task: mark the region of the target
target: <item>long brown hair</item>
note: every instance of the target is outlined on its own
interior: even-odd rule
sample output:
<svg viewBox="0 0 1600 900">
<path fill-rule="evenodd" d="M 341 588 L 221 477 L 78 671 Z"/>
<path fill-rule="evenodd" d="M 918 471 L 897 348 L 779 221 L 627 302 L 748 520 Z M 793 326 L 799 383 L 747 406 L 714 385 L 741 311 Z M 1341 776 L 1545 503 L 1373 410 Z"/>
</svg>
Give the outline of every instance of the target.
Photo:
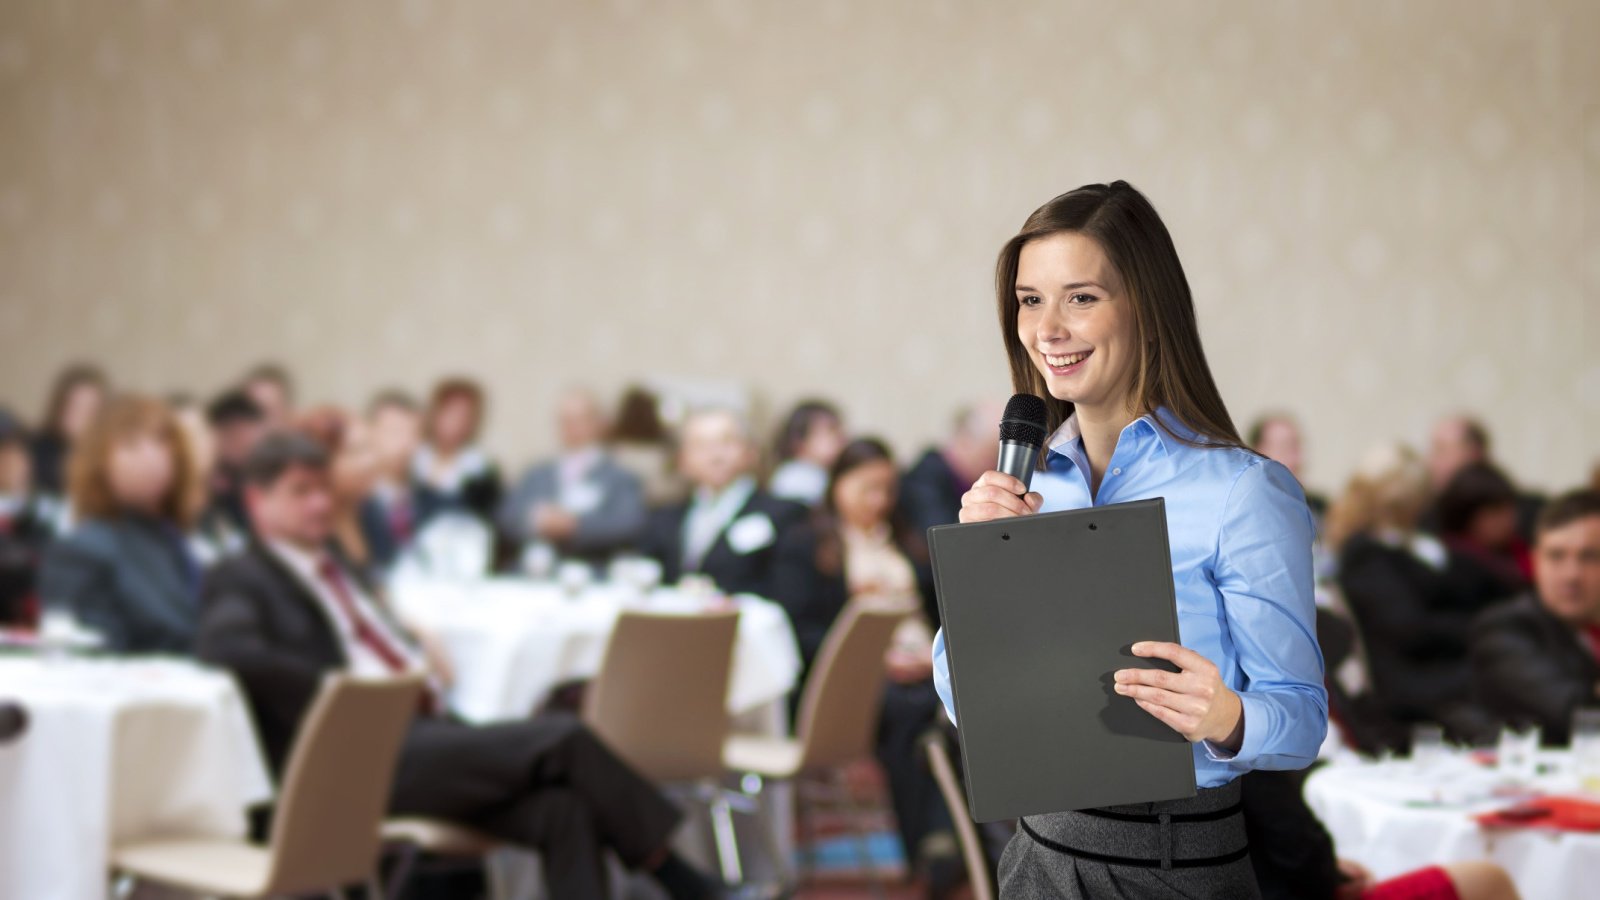
<svg viewBox="0 0 1600 900">
<path fill-rule="evenodd" d="M 812 515 L 811 523 L 816 532 L 818 540 L 814 563 L 819 572 L 835 577 L 843 571 L 844 557 L 841 523 L 834 501 L 834 491 L 840 479 L 861 466 L 874 462 L 895 463 L 892 454 L 883 441 L 870 437 L 853 439 L 843 449 L 831 469 L 827 488 L 819 505 Z M 890 513 L 888 522 L 894 541 L 914 564 L 926 563 L 929 557 L 926 540 L 907 520 L 897 505 Z"/>
<path fill-rule="evenodd" d="M 1338 552 L 1355 535 L 1392 530 L 1408 536 L 1415 531 L 1428 503 L 1428 472 L 1415 452 L 1403 444 L 1376 446 L 1365 453 L 1342 493 L 1330 508 L 1325 521 L 1324 536 L 1329 547 Z"/>
<path fill-rule="evenodd" d="M 1184 442 L 1197 445 L 1244 447 L 1216 386 L 1202 349 L 1190 288 L 1169 233 L 1153 206 L 1141 193 L 1123 180 L 1107 184 L 1090 184 L 1053 198 L 1029 216 L 1018 233 L 1002 247 L 996 265 L 996 287 L 999 318 L 1015 391 L 1031 393 L 1045 400 L 1048 432 L 1054 432 L 1072 413 L 1074 404 L 1051 397 L 1045 380 L 1032 361 L 1017 329 L 1020 305 L 1015 292 L 1021 247 L 1034 240 L 1063 232 L 1078 232 L 1096 241 L 1121 278 L 1132 307 L 1135 343 L 1141 348 L 1131 391 L 1136 411 L 1147 415 L 1162 406 L 1203 440 Z"/>
<path fill-rule="evenodd" d="M 194 456 L 182 427 L 169 407 L 152 396 L 131 394 L 112 397 L 100 411 L 73 448 L 69 461 L 69 491 L 75 515 L 86 520 L 118 518 L 124 512 L 112 489 L 109 472 L 111 454 L 117 443 L 136 435 L 152 432 L 166 445 L 173 458 L 172 482 L 161 502 L 159 512 L 162 518 L 186 528 L 194 523 L 205 501 L 203 482 L 196 476 Z"/>
</svg>

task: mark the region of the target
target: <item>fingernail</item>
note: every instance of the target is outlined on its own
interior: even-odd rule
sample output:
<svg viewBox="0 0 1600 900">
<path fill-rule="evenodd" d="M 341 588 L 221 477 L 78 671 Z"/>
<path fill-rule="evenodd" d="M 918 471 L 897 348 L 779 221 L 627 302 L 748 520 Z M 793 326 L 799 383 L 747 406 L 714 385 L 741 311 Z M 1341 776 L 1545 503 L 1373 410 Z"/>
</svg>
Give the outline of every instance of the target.
<svg viewBox="0 0 1600 900">
<path fill-rule="evenodd" d="M 1125 694 L 1127 691 L 1127 687 L 1123 684 L 1119 683 L 1115 685 L 1115 691 L 1120 694 Z"/>
<path fill-rule="evenodd" d="M 1136 654 L 1142 653 L 1146 648 L 1146 642 L 1139 642 L 1132 644 L 1131 651 Z"/>
</svg>

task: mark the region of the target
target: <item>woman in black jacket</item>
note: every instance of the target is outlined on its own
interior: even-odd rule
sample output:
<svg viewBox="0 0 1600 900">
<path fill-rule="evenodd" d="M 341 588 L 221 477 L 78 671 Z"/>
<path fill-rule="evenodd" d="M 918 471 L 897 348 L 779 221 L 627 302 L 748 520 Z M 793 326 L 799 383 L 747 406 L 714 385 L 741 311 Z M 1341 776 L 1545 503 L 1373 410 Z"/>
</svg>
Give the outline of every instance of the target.
<svg viewBox="0 0 1600 900">
<path fill-rule="evenodd" d="M 1470 671 L 1467 660 L 1467 634 L 1477 606 L 1450 589 L 1444 547 L 1416 527 L 1425 507 L 1427 492 L 1426 470 L 1409 448 L 1393 447 L 1370 453 L 1330 513 L 1328 536 L 1339 557 L 1339 586 L 1357 623 L 1364 645 L 1376 704 L 1383 714 L 1402 725 L 1423 722 L 1443 723 L 1458 738 L 1477 737 L 1489 723 L 1471 702 Z"/>
<path fill-rule="evenodd" d="M 46 551 L 39 574 L 39 595 L 45 607 L 65 609 L 104 637 L 106 649 L 119 653 L 191 653 L 197 625 L 200 569 L 186 536 L 202 505 L 201 481 L 193 475 L 193 455 L 171 410 L 156 399 L 140 396 L 116 397 L 102 410 L 74 448 L 68 477 L 75 527 Z"/>
<path fill-rule="evenodd" d="M 927 544 L 896 516 L 898 475 L 892 456 L 881 442 L 868 438 L 849 442 L 832 467 L 827 491 L 810 521 L 791 528 L 780 541 L 775 566 L 775 592 L 794 625 L 807 673 L 832 623 L 851 605 L 898 608 L 909 613 L 890 646 L 885 663 L 888 675 L 879 727 L 877 754 L 886 772 L 907 861 L 926 874 L 938 894 L 960 873 L 950 817 L 918 749 L 920 737 L 939 722 L 940 705 L 931 680 L 931 635 L 938 622 Z"/>
</svg>

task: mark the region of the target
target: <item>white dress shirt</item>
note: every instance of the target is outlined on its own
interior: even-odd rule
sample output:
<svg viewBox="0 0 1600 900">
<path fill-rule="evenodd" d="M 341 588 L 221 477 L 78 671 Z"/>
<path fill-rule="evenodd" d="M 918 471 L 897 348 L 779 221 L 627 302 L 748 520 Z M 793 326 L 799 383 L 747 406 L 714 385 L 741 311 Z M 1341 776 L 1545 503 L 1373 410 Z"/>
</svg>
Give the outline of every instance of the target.
<svg viewBox="0 0 1600 900">
<path fill-rule="evenodd" d="M 265 543 L 271 552 L 287 565 L 314 597 L 326 618 L 333 626 L 352 673 L 361 676 L 389 676 L 395 674 L 376 651 L 357 638 L 354 624 L 319 570 L 322 557 L 281 541 L 270 540 Z M 425 672 L 427 667 L 423 654 L 408 638 L 393 627 L 359 583 L 344 567 L 339 566 L 344 582 L 361 616 L 406 660 L 408 671 Z"/>
</svg>

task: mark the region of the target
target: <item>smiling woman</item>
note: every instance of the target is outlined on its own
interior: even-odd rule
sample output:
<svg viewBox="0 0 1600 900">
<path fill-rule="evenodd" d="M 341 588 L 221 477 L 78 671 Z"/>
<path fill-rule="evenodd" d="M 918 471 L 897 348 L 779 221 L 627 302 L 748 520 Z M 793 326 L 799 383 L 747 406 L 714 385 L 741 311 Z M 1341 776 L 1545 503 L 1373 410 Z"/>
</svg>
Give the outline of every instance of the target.
<svg viewBox="0 0 1600 900">
<path fill-rule="evenodd" d="M 1135 642 L 1132 653 L 1173 663 L 1178 670 L 1128 669 L 1115 672 L 1115 689 L 1193 743 L 1198 797 L 1027 817 L 1000 864 L 1001 892 L 1007 898 L 1165 896 L 1234 898 L 1258 896 L 1240 810 L 1239 775 L 1253 769 L 1299 769 L 1312 762 L 1326 730 L 1327 703 L 1314 627 L 1311 557 L 1312 521 L 1300 486 L 1287 469 L 1244 448 L 1213 380 L 1200 341 L 1190 290 L 1171 238 L 1149 200 L 1125 182 L 1087 186 L 1060 196 L 1033 213 L 1000 253 L 995 280 L 1000 321 L 1016 390 L 1042 397 L 1053 434 L 1042 454 L 1033 494 L 1012 476 L 987 471 L 963 497 L 962 522 L 1165 497 L 1181 643 Z M 935 685 L 954 718 L 942 634 L 935 645 Z M 1071 603 L 1071 583 L 1061 593 Z"/>
</svg>

